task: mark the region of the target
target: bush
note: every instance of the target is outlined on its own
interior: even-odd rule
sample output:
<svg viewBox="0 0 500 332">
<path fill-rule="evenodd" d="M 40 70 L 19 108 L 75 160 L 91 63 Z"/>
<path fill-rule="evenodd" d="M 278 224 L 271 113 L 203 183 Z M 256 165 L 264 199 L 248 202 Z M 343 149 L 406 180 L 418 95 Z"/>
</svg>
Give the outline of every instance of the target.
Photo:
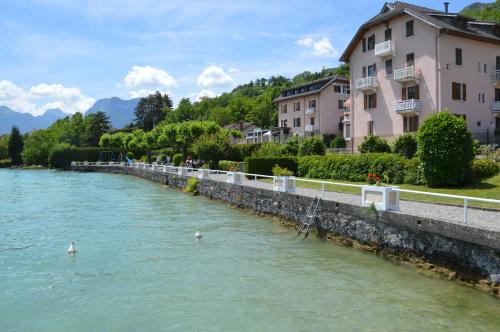
<svg viewBox="0 0 500 332">
<path fill-rule="evenodd" d="M 284 150 L 285 146 L 277 143 L 271 142 L 266 142 L 268 143 L 263 143 L 260 148 L 252 153 L 252 157 L 258 157 L 262 158 L 271 157 L 281 157 L 285 155 L 285 151 Z"/>
<path fill-rule="evenodd" d="M 364 140 L 358 147 L 359 152 L 364 153 L 380 153 L 391 152 L 390 146 L 389 145 L 385 139 L 379 137 L 379 136 L 370 135 L 364 137 Z"/>
<path fill-rule="evenodd" d="M 409 159 L 405 160 L 404 167 L 405 168 L 404 183 L 406 184 L 421 185 L 425 184 L 425 180 L 423 176 L 423 170 L 419 159 L 417 158 L 411 158 L 413 159 Z"/>
<path fill-rule="evenodd" d="M 331 141 L 330 147 L 334 149 L 343 148 L 347 147 L 346 146 L 346 142 L 344 138 L 339 136 L 340 137 L 337 137 Z"/>
<path fill-rule="evenodd" d="M 180 166 L 183 160 L 183 157 L 181 153 L 179 153 L 174 155 L 172 161 L 174 166 Z"/>
<path fill-rule="evenodd" d="M 272 172 L 274 176 L 292 176 L 294 175 L 292 171 L 288 170 L 287 168 L 283 168 L 277 165 L 276 165 L 272 168 Z"/>
<path fill-rule="evenodd" d="M 246 157 L 251 157 L 254 152 L 260 148 L 262 144 L 260 143 L 256 143 L 254 144 L 241 144 L 233 145 L 228 153 L 226 157 L 229 160 L 242 162 Z"/>
<path fill-rule="evenodd" d="M 218 165 L 219 169 L 225 171 L 236 171 L 238 168 L 239 164 L 240 163 L 235 161 L 221 160 Z"/>
<path fill-rule="evenodd" d="M 273 175 L 272 171 L 273 167 L 277 165 L 283 168 L 286 168 L 294 173 L 298 172 L 297 171 L 297 161 L 295 157 L 247 157 L 244 162 L 244 172 L 248 173 L 266 175 Z"/>
<path fill-rule="evenodd" d="M 380 176 L 383 183 L 403 183 L 405 175 L 405 158 L 394 154 L 378 153 L 367 153 L 365 154 L 330 154 L 322 157 L 312 156 L 300 157 L 298 160 L 298 175 L 304 177 L 362 182 L 366 180 L 368 173 L 374 173 Z"/>
<path fill-rule="evenodd" d="M 474 144 L 472 136 L 464 120 L 447 112 L 439 112 L 426 119 L 420 128 L 417 135 L 418 149 L 418 154 L 422 164 L 424 177 L 427 185 L 432 186 L 461 185 L 465 183 L 471 176 L 472 161 L 474 157 Z"/>
<path fill-rule="evenodd" d="M 11 160 L 9 159 L 0 159 L 0 168 L 7 168 L 12 166 Z"/>
<path fill-rule="evenodd" d="M 499 171 L 499 165 L 494 161 L 493 160 L 484 158 L 485 159 L 474 159 L 472 165 L 472 171 L 474 178 L 479 179 L 491 177 L 496 175 Z"/>
<path fill-rule="evenodd" d="M 326 147 L 322 136 L 312 136 L 302 139 L 299 144 L 298 155 L 298 156 L 317 155 L 324 155 L 325 153 Z"/>
<path fill-rule="evenodd" d="M 413 158 L 416 153 L 417 149 L 417 141 L 415 135 L 409 134 L 410 133 L 406 133 L 404 134 L 399 136 L 395 141 L 392 148 L 393 152 L 409 159 Z"/>
<path fill-rule="evenodd" d="M 65 143 L 61 143 L 56 145 L 51 151 L 48 159 L 50 168 L 69 169 L 72 161 L 85 161 L 94 162 L 99 161 L 99 157 L 101 149 L 94 147 L 87 147 L 81 148 L 75 147 Z M 119 153 L 115 151 L 115 154 Z"/>
<path fill-rule="evenodd" d="M 135 159 L 135 157 L 134 153 L 130 152 L 129 152 L 125 155 L 131 160 Z"/>
<path fill-rule="evenodd" d="M 195 177 L 189 177 L 186 183 L 186 187 L 184 188 L 184 192 L 194 194 L 192 195 L 196 195 L 199 192 L 197 191 L 198 179 Z"/>
<path fill-rule="evenodd" d="M 326 147 L 331 146 L 332 142 L 337 136 L 334 134 L 324 134 L 323 136 L 323 140 Z"/>
<path fill-rule="evenodd" d="M 300 141 L 298 136 L 293 136 L 288 139 L 284 146 L 283 153 L 284 155 L 297 156 L 298 154 L 299 149 Z"/>
</svg>

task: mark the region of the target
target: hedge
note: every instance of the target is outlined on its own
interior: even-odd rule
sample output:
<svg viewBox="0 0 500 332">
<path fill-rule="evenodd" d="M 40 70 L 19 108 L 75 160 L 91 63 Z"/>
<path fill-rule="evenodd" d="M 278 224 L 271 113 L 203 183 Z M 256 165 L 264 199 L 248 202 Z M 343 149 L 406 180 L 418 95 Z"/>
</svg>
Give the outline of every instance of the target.
<svg viewBox="0 0 500 332">
<path fill-rule="evenodd" d="M 249 144 L 237 144 L 232 146 L 228 154 L 227 159 L 233 161 L 244 161 L 245 158 L 250 157 L 253 153 L 253 152 L 257 150 L 261 147 L 262 143 L 253 143 Z"/>
<path fill-rule="evenodd" d="M 291 171 L 295 174 L 297 174 L 297 159 L 294 157 L 247 157 L 244 161 L 244 172 L 249 173 L 256 174 L 269 175 L 273 175 L 272 171 L 273 167 L 277 165 L 283 168 L 286 168 Z"/>
<path fill-rule="evenodd" d="M 403 183 L 405 180 L 405 158 L 394 154 L 382 153 L 367 153 L 363 154 L 353 154 L 347 155 L 331 154 L 324 156 L 307 156 L 298 158 L 298 175 L 302 177 L 307 177 L 321 179 L 327 179 L 353 181 L 361 182 L 366 180 L 368 173 L 375 173 L 381 177 L 384 183 Z"/>
<path fill-rule="evenodd" d="M 102 149 L 95 147 L 86 147 L 80 148 L 72 146 L 65 144 L 61 144 L 54 147 L 51 151 L 49 155 L 49 166 L 52 168 L 65 169 L 69 169 L 72 161 L 85 161 L 94 162 L 99 161 L 99 155 Z M 120 154 L 118 151 L 114 151 L 116 157 Z"/>
<path fill-rule="evenodd" d="M 498 164 L 494 161 L 493 160 L 484 158 L 484 159 L 473 159 L 472 170 L 474 178 L 479 179 L 486 178 L 494 176 L 498 173 L 500 168 Z"/>
<path fill-rule="evenodd" d="M 240 163 L 236 161 L 221 160 L 218 164 L 219 169 L 225 171 L 233 171 L 238 169 L 239 164 Z"/>
</svg>

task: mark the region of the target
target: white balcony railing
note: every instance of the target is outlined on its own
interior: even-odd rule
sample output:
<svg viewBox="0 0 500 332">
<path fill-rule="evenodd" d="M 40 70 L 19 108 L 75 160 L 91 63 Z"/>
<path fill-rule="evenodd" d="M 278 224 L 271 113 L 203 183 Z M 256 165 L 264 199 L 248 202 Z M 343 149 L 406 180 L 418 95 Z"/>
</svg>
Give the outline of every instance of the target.
<svg viewBox="0 0 500 332">
<path fill-rule="evenodd" d="M 356 89 L 361 91 L 372 90 L 376 89 L 378 86 L 378 81 L 376 77 L 372 76 L 364 78 L 358 79 L 355 81 L 355 85 Z"/>
<path fill-rule="evenodd" d="M 403 113 L 420 112 L 421 108 L 421 101 L 416 99 L 410 99 L 408 100 L 396 101 L 394 105 L 395 111 L 395 112 L 399 113 Z"/>
<path fill-rule="evenodd" d="M 493 82 L 500 81 L 500 70 L 496 70 L 491 73 L 491 79 Z"/>
<path fill-rule="evenodd" d="M 500 112 L 500 101 L 496 101 L 492 103 L 492 112 Z"/>
<path fill-rule="evenodd" d="M 305 127 L 305 132 L 312 132 L 316 130 L 316 129 L 315 125 L 310 124 L 306 124 Z"/>
<path fill-rule="evenodd" d="M 394 76 L 394 80 L 402 82 L 414 81 L 419 79 L 421 77 L 421 73 L 420 69 L 414 66 L 410 66 L 405 68 L 394 70 L 393 75 Z"/>
<path fill-rule="evenodd" d="M 389 40 L 375 45 L 375 50 L 374 55 L 382 57 L 391 56 L 394 54 L 395 50 L 395 44 L 393 41 Z"/>
<path fill-rule="evenodd" d="M 316 113 L 316 107 L 308 107 L 307 109 L 306 107 L 305 113 L 309 115 Z"/>
</svg>

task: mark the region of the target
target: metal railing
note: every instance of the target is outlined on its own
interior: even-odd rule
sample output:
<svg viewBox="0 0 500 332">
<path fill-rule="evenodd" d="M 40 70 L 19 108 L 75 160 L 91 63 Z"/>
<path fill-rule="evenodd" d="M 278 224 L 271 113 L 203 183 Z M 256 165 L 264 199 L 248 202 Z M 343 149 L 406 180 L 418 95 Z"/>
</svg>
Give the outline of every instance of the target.
<svg viewBox="0 0 500 332">
<path fill-rule="evenodd" d="M 410 66 L 403 68 L 394 70 L 393 74 L 394 80 L 399 81 L 406 81 L 420 78 L 421 74 L 420 75 L 420 70 L 414 66 Z"/>
<path fill-rule="evenodd" d="M 500 70 L 496 70 L 491 73 L 491 80 L 494 81 L 500 81 Z"/>
<path fill-rule="evenodd" d="M 406 112 L 410 111 L 419 112 L 421 109 L 421 101 L 416 99 L 408 99 L 410 100 L 397 101 L 396 100 L 394 104 L 395 112 Z"/>
<path fill-rule="evenodd" d="M 155 164 L 116 162 L 72 162 L 71 166 L 86 166 L 109 167 L 128 167 L 132 168 L 143 169 L 154 172 L 161 172 L 182 175 L 190 177 L 199 177 L 200 173 L 207 172 L 211 175 L 226 175 L 219 178 L 209 177 L 213 180 L 228 182 L 229 178 L 235 174 L 239 174 L 244 180 L 239 184 L 259 188 L 272 189 L 271 184 L 261 180 L 266 179 L 275 181 L 277 177 L 268 175 L 207 169 Z M 463 222 L 468 223 L 468 216 L 469 202 L 478 202 L 496 204 L 500 204 L 500 200 L 458 195 L 445 194 L 439 193 L 411 190 L 390 186 L 391 190 L 395 192 L 413 194 L 443 198 L 461 200 L 463 201 Z M 298 183 L 302 182 L 310 185 L 303 187 L 303 189 L 318 190 L 322 198 L 325 199 L 325 192 L 334 192 L 334 187 L 346 187 L 357 188 L 361 190 L 367 185 L 334 182 L 319 180 L 291 177 Z M 312 183 L 318 188 L 310 188 Z"/>
<path fill-rule="evenodd" d="M 378 82 L 376 77 L 372 76 L 371 76 L 355 80 L 355 87 L 357 90 L 361 90 L 374 89 L 378 86 Z"/>
<path fill-rule="evenodd" d="M 375 49 L 374 54 L 377 56 L 381 56 L 385 55 L 392 54 L 392 53 L 394 49 L 394 43 L 390 40 L 383 42 L 375 45 Z"/>
<path fill-rule="evenodd" d="M 316 111 L 316 107 L 308 107 L 307 109 L 306 107 L 305 113 L 309 115 L 312 114 L 314 114 Z"/>
<path fill-rule="evenodd" d="M 492 103 L 492 112 L 500 112 L 500 101 L 496 101 Z"/>
</svg>

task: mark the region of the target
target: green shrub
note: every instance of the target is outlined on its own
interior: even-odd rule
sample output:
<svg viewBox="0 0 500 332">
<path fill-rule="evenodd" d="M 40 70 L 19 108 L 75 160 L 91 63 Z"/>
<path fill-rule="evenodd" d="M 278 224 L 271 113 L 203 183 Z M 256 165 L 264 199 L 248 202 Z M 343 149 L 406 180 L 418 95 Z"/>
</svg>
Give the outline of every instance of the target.
<svg viewBox="0 0 500 332">
<path fill-rule="evenodd" d="M 331 146 L 332 142 L 337 136 L 334 134 L 324 134 L 323 137 L 323 141 L 326 147 L 327 147 Z"/>
<path fill-rule="evenodd" d="M 229 160 L 242 162 L 246 157 L 252 156 L 253 153 L 260 148 L 262 144 L 260 143 L 256 143 L 254 144 L 237 144 L 232 146 L 228 153 L 226 157 Z"/>
<path fill-rule="evenodd" d="M 272 168 L 272 172 L 274 176 L 292 176 L 294 175 L 292 171 L 288 170 L 287 168 L 283 168 L 277 165 L 276 165 Z"/>
<path fill-rule="evenodd" d="M 132 152 L 128 152 L 127 155 L 128 158 L 132 160 L 135 159 L 134 153 Z"/>
<path fill-rule="evenodd" d="M 471 178 L 472 161 L 474 157 L 474 144 L 472 136 L 464 120 L 447 112 L 439 112 L 427 118 L 419 129 L 417 136 L 418 148 L 418 154 L 422 164 L 424 177 L 427 185 L 432 186 L 461 185 Z"/>
<path fill-rule="evenodd" d="M 474 159 L 473 162 L 472 167 L 472 171 L 474 178 L 479 179 L 491 177 L 496 175 L 499 171 L 499 165 L 494 161 L 490 159 L 482 158 L 484 159 Z"/>
<path fill-rule="evenodd" d="M 366 180 L 368 173 L 375 173 L 381 177 L 383 183 L 403 183 L 405 172 L 405 158 L 397 155 L 384 153 L 368 153 L 364 154 L 330 154 L 322 157 L 316 156 L 299 157 L 298 162 L 298 176 L 322 179 L 328 179 L 352 181 L 362 182 Z"/>
<path fill-rule="evenodd" d="M 195 177 L 189 177 L 186 183 L 186 187 L 184 188 L 184 192 L 194 194 L 192 195 L 196 195 L 199 192 L 197 191 L 198 179 Z"/>
<path fill-rule="evenodd" d="M 94 162 L 99 161 L 99 156 L 102 149 L 94 147 L 87 147 L 81 148 L 75 147 L 65 143 L 61 143 L 53 147 L 48 158 L 50 168 L 65 169 L 69 169 L 72 161 L 85 161 Z M 119 153 L 115 151 L 115 155 Z"/>
<path fill-rule="evenodd" d="M 298 154 L 300 142 L 300 140 L 298 136 L 293 136 L 288 139 L 284 146 L 283 154 L 286 155 L 293 156 L 297 156 Z"/>
<path fill-rule="evenodd" d="M 421 185 L 425 184 L 425 180 L 423 174 L 423 170 L 419 159 L 417 158 L 411 158 L 413 159 L 409 159 L 405 160 L 405 164 L 404 165 L 405 169 L 404 182 L 406 184 Z"/>
<path fill-rule="evenodd" d="M 378 136 L 373 135 L 369 135 L 364 137 L 364 140 L 358 147 L 359 152 L 364 153 L 380 153 L 391 152 L 390 146 L 389 145 L 386 140 Z"/>
<path fill-rule="evenodd" d="M 227 171 L 236 171 L 238 168 L 239 164 L 240 163 L 235 161 L 221 160 L 218 165 L 220 170 Z"/>
<path fill-rule="evenodd" d="M 298 152 L 298 156 L 317 155 L 324 155 L 325 153 L 326 147 L 322 136 L 313 136 L 305 138 L 304 139 L 300 140 Z"/>
<path fill-rule="evenodd" d="M 9 159 L 0 159 L 0 168 L 7 168 L 12 166 L 11 160 Z"/>
<path fill-rule="evenodd" d="M 252 157 L 258 157 L 262 158 L 271 157 L 281 157 L 285 155 L 285 151 L 284 150 L 285 146 L 277 143 L 272 142 L 268 142 L 262 144 L 259 149 L 255 150 L 252 154 Z"/>
<path fill-rule="evenodd" d="M 286 168 L 294 173 L 298 172 L 297 171 L 297 161 L 295 157 L 246 157 L 244 163 L 244 172 L 249 173 L 256 174 L 269 175 L 273 175 L 272 171 L 273 167 L 277 165 L 283 168 Z"/>
<path fill-rule="evenodd" d="M 179 153 L 174 155 L 172 161 L 174 166 L 180 166 L 183 160 L 183 157 L 181 153 Z"/>
<path fill-rule="evenodd" d="M 399 136 L 395 141 L 391 150 L 395 153 L 405 157 L 409 159 L 413 158 L 416 153 L 417 149 L 417 141 L 415 135 L 407 133 Z"/>
<path fill-rule="evenodd" d="M 343 148 L 347 147 L 346 146 L 346 142 L 344 138 L 340 136 L 338 137 L 337 137 L 331 141 L 330 147 L 334 149 Z"/>
</svg>

